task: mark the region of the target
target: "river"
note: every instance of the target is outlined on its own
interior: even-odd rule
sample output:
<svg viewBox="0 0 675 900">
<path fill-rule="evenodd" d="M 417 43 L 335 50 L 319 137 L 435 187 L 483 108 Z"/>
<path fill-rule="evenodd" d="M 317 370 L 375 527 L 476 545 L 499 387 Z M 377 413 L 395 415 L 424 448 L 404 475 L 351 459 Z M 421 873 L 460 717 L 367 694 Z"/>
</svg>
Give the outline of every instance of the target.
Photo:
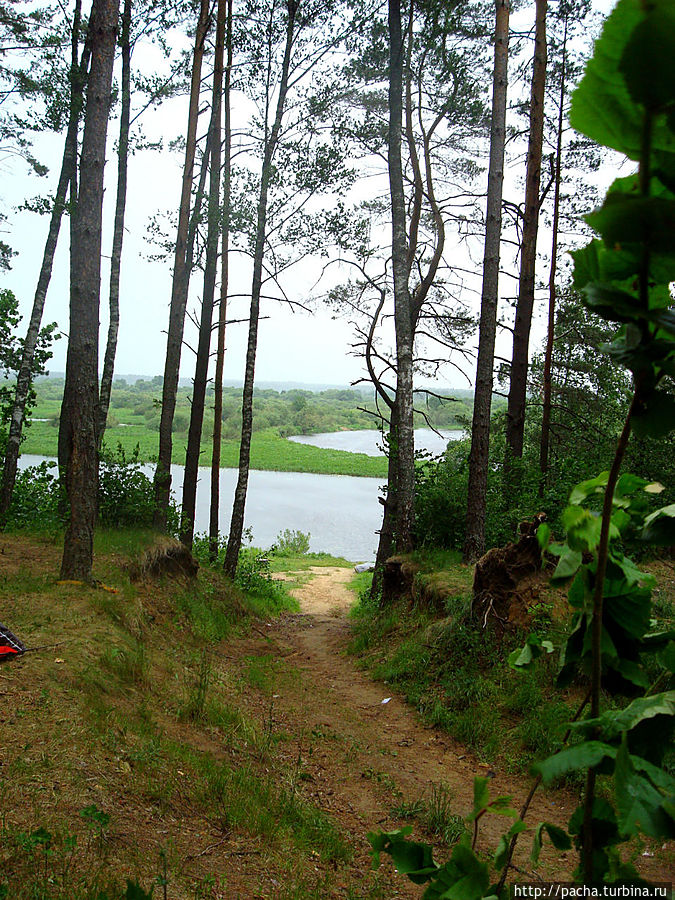
<svg viewBox="0 0 675 900">
<path fill-rule="evenodd" d="M 302 435 L 289 436 L 289 440 L 326 449 L 335 449 L 361 453 L 371 456 L 379 456 L 384 455 L 382 448 L 383 439 L 379 430 L 358 430 Z M 446 448 L 449 441 L 460 440 L 464 435 L 464 431 L 460 430 L 443 431 L 438 434 L 430 429 L 415 429 L 415 449 L 430 452 L 437 455 L 442 453 Z"/>
<path fill-rule="evenodd" d="M 252 470 L 250 474 L 244 525 L 252 530 L 254 545 L 265 548 L 271 546 L 279 533 L 285 529 L 296 530 L 311 534 L 310 549 L 317 552 L 325 552 L 357 562 L 374 560 L 377 544 L 377 531 L 381 525 L 382 507 L 378 500 L 380 479 L 347 476 Z M 382 439 L 378 431 L 354 431 L 323 435 L 302 436 L 302 442 L 310 443 L 336 437 L 336 444 L 317 443 L 316 446 L 331 446 L 356 452 L 377 452 L 376 442 Z M 200 467 L 197 494 L 195 529 L 196 533 L 208 531 L 210 495 L 210 469 Z M 220 469 L 221 531 L 227 533 L 237 477 L 236 469 Z M 180 502 L 184 467 L 172 464 L 172 487 L 176 500 Z M 22 455 L 18 464 L 22 468 L 44 461 L 46 457 Z M 429 443 L 428 436 L 439 438 L 431 431 L 418 436 L 422 446 Z M 155 466 L 148 464 L 141 468 L 152 479 Z M 450 432 L 449 439 L 458 439 L 463 432 Z M 440 449 L 433 452 L 441 452 L 445 445 L 443 441 Z"/>
</svg>

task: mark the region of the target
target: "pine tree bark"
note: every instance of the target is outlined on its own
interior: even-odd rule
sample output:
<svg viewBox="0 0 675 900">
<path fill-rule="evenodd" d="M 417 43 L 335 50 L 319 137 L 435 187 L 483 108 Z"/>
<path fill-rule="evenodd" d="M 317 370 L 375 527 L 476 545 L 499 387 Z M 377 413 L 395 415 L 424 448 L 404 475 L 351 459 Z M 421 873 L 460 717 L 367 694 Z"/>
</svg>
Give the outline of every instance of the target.
<svg viewBox="0 0 675 900">
<path fill-rule="evenodd" d="M 119 301 L 121 264 L 126 207 L 131 97 L 131 45 L 130 38 L 132 7 L 132 0 L 125 0 L 121 22 L 121 54 L 122 58 L 121 103 L 118 154 L 118 177 L 111 260 L 109 291 L 109 324 L 100 389 L 98 437 L 98 445 L 100 449 L 105 431 L 113 379 L 119 326 Z"/>
<path fill-rule="evenodd" d="M 175 410 L 188 290 L 192 266 L 189 260 L 189 228 L 192 186 L 196 151 L 196 138 L 201 80 L 201 73 L 206 37 L 210 25 L 209 0 L 201 0 L 193 58 L 185 156 L 175 253 L 162 398 L 162 407 L 160 420 L 158 460 L 154 479 L 155 497 L 154 526 L 161 531 L 166 531 L 171 482 L 172 429 Z"/>
<path fill-rule="evenodd" d="M 539 196 L 542 155 L 547 54 L 546 31 L 547 0 L 536 0 L 535 47 L 530 105 L 530 123 L 526 179 L 526 191 L 521 248 L 521 259 L 518 296 L 513 336 L 513 347 L 507 413 L 506 437 L 507 447 L 507 468 L 510 459 L 522 457 L 523 450 L 530 332 L 534 303 L 536 252 L 539 212 Z"/>
<path fill-rule="evenodd" d="M 220 522 L 219 518 L 220 504 L 220 471 L 222 428 L 223 388 L 229 271 L 229 248 L 231 185 L 230 171 L 231 159 L 231 110 L 230 105 L 231 75 L 233 56 L 233 17 L 232 0 L 227 0 L 227 33 L 226 37 L 227 57 L 223 98 L 224 114 L 223 165 L 223 214 L 221 244 L 221 279 L 218 322 L 216 361 L 214 380 L 214 425 L 212 447 L 209 534 L 209 552 L 211 560 L 215 562 L 218 552 Z"/>
<path fill-rule="evenodd" d="M 466 563 L 476 560 L 485 553 L 485 529 L 492 393 L 498 300 L 505 142 L 505 130 L 508 84 L 508 57 L 510 0 L 496 0 L 496 12 L 492 112 L 487 198 L 486 225 L 478 353 L 471 438 L 466 528 L 463 556 Z"/>
<path fill-rule="evenodd" d="M 106 142 L 120 0 L 94 0 L 89 23 L 91 42 L 91 64 L 86 95 L 86 107 L 81 159 L 81 170 L 77 206 L 72 210 L 74 243 L 71 247 L 70 328 L 61 424 L 64 433 L 60 438 L 69 451 L 65 482 L 70 511 L 61 568 L 61 578 L 92 581 L 93 541 L 97 511 L 98 469 L 97 435 L 98 415 L 98 343 L 101 253 L 101 234 Z"/>
<path fill-rule="evenodd" d="M 285 41 L 274 122 L 265 142 L 257 214 L 255 247 L 247 349 L 242 404 L 242 423 L 238 473 L 224 566 L 226 574 L 233 578 L 236 572 L 243 531 L 246 499 L 250 464 L 250 453 L 253 417 L 253 397 L 264 251 L 267 228 L 268 191 L 272 172 L 272 160 L 277 146 L 282 125 L 288 87 L 291 56 L 299 0 L 287 0 L 287 21 Z"/>
<path fill-rule="evenodd" d="M 546 484 L 549 462 L 550 433 L 551 428 L 552 384 L 552 368 L 555 325 L 556 293 L 556 274 L 557 270 L 560 205 L 561 170 L 562 160 L 562 140 L 564 121 L 564 103 L 566 91 L 567 47 L 567 34 L 568 20 L 565 14 L 560 81 L 559 105 L 554 176 L 554 200 L 551 257 L 549 277 L 549 298 L 547 336 L 544 359 L 542 412 L 542 424 L 540 444 L 540 477 L 539 494 L 543 496 Z"/>
<path fill-rule="evenodd" d="M 31 389 L 33 361 L 39 335 L 47 292 L 51 278 L 54 258 L 69 186 L 75 172 L 79 123 L 81 114 L 84 83 L 89 63 L 90 47 L 86 41 L 78 64 L 81 23 L 81 0 L 77 0 L 74 11 L 71 38 L 70 96 L 68 122 L 60 173 L 55 196 L 28 328 L 24 342 L 21 364 L 19 369 L 6 449 L 0 498 L 0 521 L 5 521 L 12 498 L 15 482 L 27 400 Z"/>
<path fill-rule="evenodd" d="M 199 333 L 184 476 L 180 536 L 181 542 L 191 549 L 193 540 L 199 460 L 209 363 L 217 264 L 220 215 L 221 145 L 221 121 L 226 13 L 226 0 L 218 0 L 211 118 L 209 127 L 210 135 L 210 171 L 205 271 Z"/>
<path fill-rule="evenodd" d="M 414 512 L 414 439 L 413 416 L 413 352 L 414 330 L 408 279 L 408 247 L 406 225 L 406 213 L 401 152 L 403 109 L 403 79 L 404 41 L 402 32 L 400 0 L 389 0 L 389 85 L 388 162 L 389 184 L 392 213 L 392 263 L 394 287 L 394 316 L 396 336 L 397 386 L 396 394 L 397 428 L 393 437 L 396 455 L 395 504 L 396 513 L 395 538 L 397 552 L 409 552 L 413 546 Z"/>
</svg>

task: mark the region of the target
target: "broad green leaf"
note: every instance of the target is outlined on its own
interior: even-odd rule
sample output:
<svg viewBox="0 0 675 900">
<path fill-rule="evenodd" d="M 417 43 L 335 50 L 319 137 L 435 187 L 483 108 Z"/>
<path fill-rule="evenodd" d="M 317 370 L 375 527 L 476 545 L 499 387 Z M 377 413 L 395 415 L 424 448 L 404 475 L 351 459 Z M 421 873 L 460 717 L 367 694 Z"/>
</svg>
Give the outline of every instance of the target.
<svg viewBox="0 0 675 900">
<path fill-rule="evenodd" d="M 574 487 L 570 495 L 569 504 L 576 506 L 585 501 L 589 496 L 597 494 L 602 494 L 607 485 L 609 476 L 609 471 L 604 471 L 594 478 L 581 482 Z"/>
<path fill-rule="evenodd" d="M 599 741 L 589 741 L 582 744 L 567 748 L 541 762 L 535 764 L 534 769 L 540 773 L 543 779 L 547 783 L 570 772 L 582 770 L 597 766 L 606 758 L 616 758 L 616 748 Z"/>
<path fill-rule="evenodd" d="M 671 253 L 673 249 L 673 231 L 675 227 L 675 201 L 658 197 L 645 197 L 615 192 L 609 192 L 602 206 L 585 216 L 586 221 L 603 239 L 609 247 L 620 246 L 626 243 L 646 243 L 657 252 Z"/>
<path fill-rule="evenodd" d="M 408 876 L 414 883 L 419 884 L 425 883 L 439 869 L 433 859 L 432 848 L 426 844 L 407 840 L 407 836 L 412 829 L 408 827 L 388 833 L 381 832 L 368 834 L 368 839 L 373 849 L 373 861 L 374 867 L 379 866 L 380 855 L 383 851 L 390 855 L 397 871 Z"/>
<path fill-rule="evenodd" d="M 617 672 L 627 681 L 631 684 L 644 689 L 650 688 L 650 680 L 643 668 L 637 663 L 629 660 L 621 659 L 611 664 L 611 668 Z"/>
<path fill-rule="evenodd" d="M 645 404 L 633 415 L 632 422 L 636 435 L 641 436 L 664 437 L 675 428 L 675 396 L 664 390 L 656 390 L 648 398 Z"/>
<path fill-rule="evenodd" d="M 658 660 L 662 666 L 672 673 L 675 673 L 675 641 L 670 641 L 657 655 Z"/>
<path fill-rule="evenodd" d="M 634 30 L 644 19 L 647 5 L 638 0 L 620 0 L 606 21 L 600 38 L 596 43 L 593 57 L 587 64 L 583 79 L 573 94 L 569 121 L 573 127 L 597 142 L 623 153 L 633 160 L 640 159 L 644 116 L 642 107 L 634 103 L 620 67 L 624 53 Z M 654 123 L 652 138 L 653 149 L 667 158 L 675 149 L 675 139 L 664 116 Z M 669 165 L 661 163 L 662 167 L 668 172 Z M 656 7 L 661 9 L 661 3 L 657 0 Z"/>
<path fill-rule="evenodd" d="M 639 697 L 632 701 L 628 706 L 621 710 L 607 710 L 601 716 L 576 724 L 579 729 L 589 732 L 598 729 L 606 741 L 614 740 L 621 734 L 632 730 L 644 721 L 660 715 L 675 716 L 675 690 L 646 697 Z"/>
<path fill-rule="evenodd" d="M 546 522 L 542 522 L 537 529 L 536 535 L 540 548 L 544 551 L 547 549 L 550 542 L 551 532 L 550 526 Z"/>
<path fill-rule="evenodd" d="M 643 832 L 652 837 L 659 838 L 675 836 L 675 823 L 662 809 L 663 796 L 645 776 L 635 770 L 629 752 L 625 737 L 616 756 L 614 776 L 614 785 L 618 824 L 622 835 L 631 836 Z"/>
<path fill-rule="evenodd" d="M 582 554 L 579 550 L 574 550 L 569 547 L 565 547 L 552 576 L 552 580 L 565 579 L 570 577 L 576 573 L 582 562 Z"/>
<path fill-rule="evenodd" d="M 619 65 L 619 70 L 624 76 L 629 93 L 635 102 L 652 111 L 659 111 L 675 101 L 675 11 L 671 5 L 660 2 L 645 4 L 646 16 L 633 30 L 624 49 Z"/>
<path fill-rule="evenodd" d="M 654 512 L 646 517 L 644 528 L 641 535 L 642 540 L 649 543 L 668 546 L 675 544 L 675 504 L 671 504 Z"/>
<path fill-rule="evenodd" d="M 490 884 L 488 865 L 480 861 L 469 847 L 459 844 L 454 847 L 450 860 L 438 870 L 433 882 L 424 893 L 423 900 L 482 900 Z"/>
</svg>

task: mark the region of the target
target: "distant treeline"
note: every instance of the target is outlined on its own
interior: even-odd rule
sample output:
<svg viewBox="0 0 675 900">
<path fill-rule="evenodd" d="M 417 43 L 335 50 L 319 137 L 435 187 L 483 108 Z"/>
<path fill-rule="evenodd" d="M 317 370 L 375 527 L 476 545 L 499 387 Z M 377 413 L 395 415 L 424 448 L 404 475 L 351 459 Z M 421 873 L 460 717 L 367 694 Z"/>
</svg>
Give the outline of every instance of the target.
<svg viewBox="0 0 675 900">
<path fill-rule="evenodd" d="M 348 430 L 370 429 L 380 427 L 374 402 L 364 397 L 362 390 L 345 387 L 315 391 L 297 388 L 282 390 L 262 388 L 255 391 L 253 431 L 273 430 L 281 437 L 292 435 Z M 113 385 L 108 422 L 109 428 L 121 425 L 144 425 L 153 432 L 158 429 L 160 419 L 162 378 L 158 376 L 148 380 L 140 379 L 129 385 L 123 378 L 116 379 Z M 444 429 L 462 428 L 470 421 L 473 401 L 472 392 L 461 389 L 446 399 L 431 395 L 418 397 L 417 426 Z M 40 379 L 36 385 L 38 402 L 35 417 L 56 420 L 63 391 L 63 377 Z M 235 439 L 239 436 L 241 417 L 241 387 L 225 387 L 222 417 L 224 440 Z M 174 432 L 181 434 L 186 432 L 189 424 L 191 389 L 180 387 L 173 427 Z M 208 398 L 213 398 L 213 387 L 207 391 L 207 410 L 204 431 L 207 437 L 213 430 L 213 410 Z"/>
</svg>

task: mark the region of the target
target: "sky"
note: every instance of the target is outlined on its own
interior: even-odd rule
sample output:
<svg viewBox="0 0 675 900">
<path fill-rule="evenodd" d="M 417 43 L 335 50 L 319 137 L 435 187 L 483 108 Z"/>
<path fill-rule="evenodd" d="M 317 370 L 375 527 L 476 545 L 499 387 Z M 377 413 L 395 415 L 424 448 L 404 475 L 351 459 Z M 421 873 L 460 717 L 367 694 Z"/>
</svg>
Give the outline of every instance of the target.
<svg viewBox="0 0 675 900">
<path fill-rule="evenodd" d="M 153 376 L 163 372 L 171 281 L 172 260 L 152 261 L 147 256 L 154 251 L 147 241 L 149 219 L 159 211 L 178 209 L 183 154 L 170 152 L 142 151 L 130 159 L 129 185 L 120 296 L 120 328 L 115 373 Z M 349 351 L 355 335 L 348 318 L 338 318 L 321 303 L 312 304 L 313 312 L 295 311 L 274 302 L 262 309 L 256 375 L 258 381 L 290 381 L 317 384 L 348 384 L 364 377 L 362 362 Z M 49 218 L 15 209 L 25 198 L 53 192 L 62 154 L 62 136 L 46 135 L 35 140 L 35 155 L 51 167 L 45 179 L 27 173 L 25 164 L 15 158 L 0 158 L 2 181 L 0 194 L 7 221 L 0 226 L 1 236 L 17 253 L 10 272 L 0 277 L 0 286 L 14 290 L 26 318 L 30 311 Z M 57 322 L 64 335 L 68 330 L 68 222 L 64 220 L 43 320 Z M 148 137 L 174 138 L 183 132 L 187 107 L 185 99 L 176 99 L 142 116 L 142 127 Z M 114 144 L 117 121 L 110 121 L 103 236 L 104 256 L 110 253 L 116 181 Z M 243 378 L 247 325 L 239 323 L 228 328 L 225 378 L 237 382 Z M 290 297 L 305 303 L 320 266 L 318 262 L 296 267 L 286 284 Z M 237 258 L 232 261 L 231 291 L 243 294 L 250 290 L 250 272 L 247 265 Z M 101 300 L 101 360 L 107 331 L 108 258 L 103 259 Z M 469 387 L 473 373 L 469 364 L 466 379 L 451 368 L 437 380 L 442 387 Z M 136 51 L 144 69 L 150 71 L 162 65 L 155 49 L 145 45 Z M 66 339 L 58 341 L 49 367 L 54 373 L 65 370 Z M 194 355 L 184 347 L 180 376 L 190 378 L 194 364 Z M 190 307 L 194 309 L 201 290 L 199 271 L 193 275 Z M 543 333 L 543 308 L 541 304 L 533 332 L 533 346 Z M 245 298 L 232 302 L 232 318 L 245 318 Z M 596 5 L 606 11 L 608 2 L 598 0 Z M 506 284 L 503 291 L 513 293 L 513 284 Z M 187 339 L 195 345 L 188 325 Z M 337 268 L 332 277 L 341 277 Z"/>
</svg>

